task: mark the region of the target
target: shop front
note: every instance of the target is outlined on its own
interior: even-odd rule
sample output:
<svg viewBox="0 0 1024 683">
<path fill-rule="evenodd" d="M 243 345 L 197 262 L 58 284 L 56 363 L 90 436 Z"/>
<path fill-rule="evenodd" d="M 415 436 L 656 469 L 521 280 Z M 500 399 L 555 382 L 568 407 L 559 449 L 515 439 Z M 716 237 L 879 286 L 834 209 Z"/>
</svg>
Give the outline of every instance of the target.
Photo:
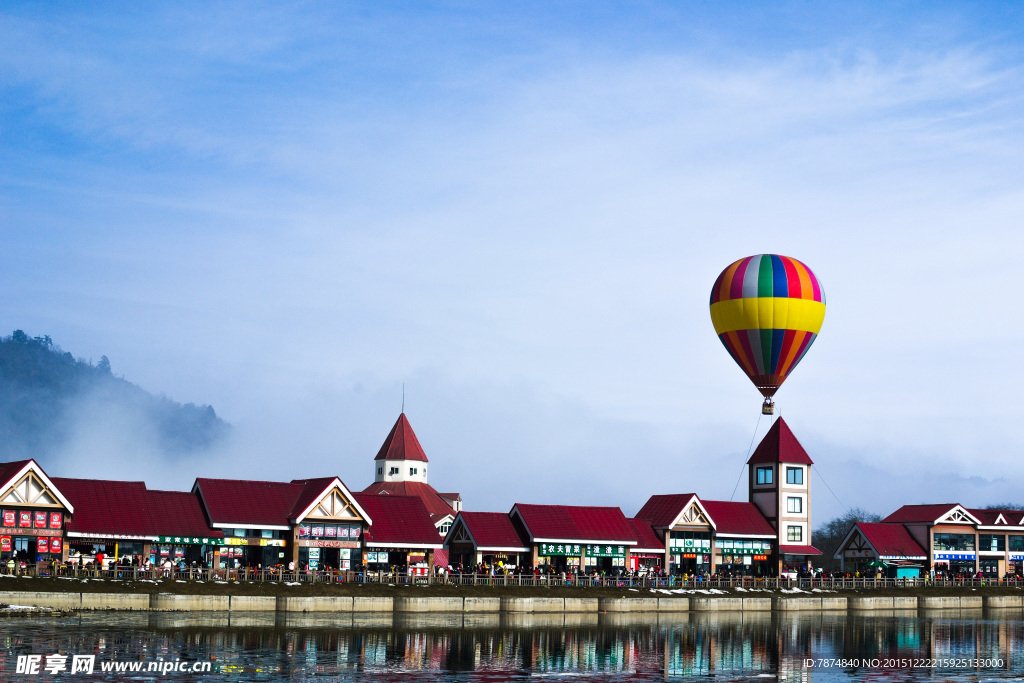
<svg viewBox="0 0 1024 683">
<path fill-rule="evenodd" d="M 168 559 L 176 565 L 182 562 L 189 566 L 194 566 L 199 568 L 214 567 L 214 555 L 219 551 L 223 554 L 225 539 L 211 536 L 162 535 L 149 547 L 149 560 L 154 565 L 161 565 Z"/>
<path fill-rule="evenodd" d="M 307 567 L 311 570 L 335 570 L 348 571 L 356 568 L 362 564 L 361 550 L 362 526 L 358 524 L 327 524 L 318 522 L 313 524 L 306 523 L 298 525 L 298 563 L 300 567 Z"/>
<path fill-rule="evenodd" d="M 936 552 L 934 555 L 934 560 L 933 564 L 937 574 L 947 577 L 972 576 L 977 572 L 976 563 L 977 555 L 973 552 Z"/>
<path fill-rule="evenodd" d="M 4 509 L 2 513 L 3 517 L 3 525 L 0 529 L 0 560 L 5 561 L 11 559 L 28 562 L 62 560 L 64 551 L 63 513 L 40 510 L 26 510 Z"/>
<path fill-rule="evenodd" d="M 74 564 L 87 564 L 95 561 L 98 555 L 103 554 L 105 567 L 116 562 L 120 557 L 136 558 L 141 557 L 148 551 L 150 544 L 157 540 L 154 536 L 122 534 L 111 534 L 68 532 L 66 541 L 67 549 L 67 562 Z"/>
<path fill-rule="evenodd" d="M 742 576 L 765 577 L 771 574 L 769 567 L 769 557 L 772 551 L 772 541 L 767 539 L 733 538 L 715 538 L 716 574 L 728 576 Z"/>
<path fill-rule="evenodd" d="M 704 531 L 684 531 L 670 530 L 669 535 L 669 554 L 670 562 L 669 569 L 670 573 L 691 575 L 711 571 L 711 533 Z"/>
<path fill-rule="evenodd" d="M 542 542 L 537 545 L 537 565 L 543 572 L 552 573 L 578 573 L 586 566 L 585 562 L 593 558 L 583 558 L 585 544 L 569 542 Z"/>
<path fill-rule="evenodd" d="M 214 545 L 214 560 L 218 568 L 236 569 L 243 568 L 266 568 L 287 564 L 286 554 L 287 540 L 280 537 L 286 533 L 277 529 L 235 529 L 235 534 L 228 537 L 227 532 L 233 530 L 225 529 L 225 537 L 222 544 Z"/>
<path fill-rule="evenodd" d="M 453 571 L 472 572 L 480 566 L 494 567 L 502 571 L 515 571 L 527 566 L 532 569 L 530 548 L 527 541 L 512 522 L 508 515 L 503 513 L 460 511 L 456 516 L 444 540 L 444 547 L 448 553 L 448 562 Z"/>
</svg>

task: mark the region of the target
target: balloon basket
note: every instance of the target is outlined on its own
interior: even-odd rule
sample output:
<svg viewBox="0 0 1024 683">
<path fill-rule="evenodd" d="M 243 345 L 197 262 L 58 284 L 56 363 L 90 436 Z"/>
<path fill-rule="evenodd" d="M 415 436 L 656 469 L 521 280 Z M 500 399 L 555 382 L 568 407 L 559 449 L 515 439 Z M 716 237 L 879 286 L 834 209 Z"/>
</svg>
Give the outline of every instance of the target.
<svg viewBox="0 0 1024 683">
<path fill-rule="evenodd" d="M 766 398 L 762 406 L 762 415 L 774 415 L 774 404 L 771 400 Z"/>
</svg>

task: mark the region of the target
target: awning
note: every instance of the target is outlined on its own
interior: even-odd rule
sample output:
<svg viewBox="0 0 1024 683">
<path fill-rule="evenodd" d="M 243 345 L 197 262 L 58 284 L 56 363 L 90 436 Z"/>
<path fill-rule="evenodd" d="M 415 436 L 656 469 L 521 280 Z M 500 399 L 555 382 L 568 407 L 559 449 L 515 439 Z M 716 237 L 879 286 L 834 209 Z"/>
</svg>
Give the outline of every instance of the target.
<svg viewBox="0 0 1024 683">
<path fill-rule="evenodd" d="M 822 555 L 823 553 L 815 547 L 808 545 L 779 545 L 779 553 L 787 555 Z"/>
</svg>

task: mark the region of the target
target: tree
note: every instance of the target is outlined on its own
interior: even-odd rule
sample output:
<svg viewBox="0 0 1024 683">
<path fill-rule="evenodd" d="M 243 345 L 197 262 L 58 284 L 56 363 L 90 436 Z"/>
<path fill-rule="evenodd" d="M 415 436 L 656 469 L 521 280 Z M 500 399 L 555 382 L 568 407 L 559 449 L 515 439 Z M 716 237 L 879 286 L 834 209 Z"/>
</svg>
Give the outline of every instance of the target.
<svg viewBox="0 0 1024 683">
<path fill-rule="evenodd" d="M 812 544 L 824 554 L 817 560 L 818 566 L 833 569 L 838 569 L 839 561 L 832 558 L 840 544 L 853 525 L 859 522 L 877 522 L 881 520 L 881 516 L 859 508 L 854 508 L 847 511 L 847 513 L 818 526 L 812 533 Z"/>
<path fill-rule="evenodd" d="M 12 341 L 18 344 L 28 344 L 28 337 L 25 332 L 19 329 L 20 330 L 15 330 L 12 334 Z"/>
<path fill-rule="evenodd" d="M 98 363 L 96 367 L 99 372 L 106 374 L 111 374 L 111 366 L 108 358 L 104 354 Z"/>
</svg>

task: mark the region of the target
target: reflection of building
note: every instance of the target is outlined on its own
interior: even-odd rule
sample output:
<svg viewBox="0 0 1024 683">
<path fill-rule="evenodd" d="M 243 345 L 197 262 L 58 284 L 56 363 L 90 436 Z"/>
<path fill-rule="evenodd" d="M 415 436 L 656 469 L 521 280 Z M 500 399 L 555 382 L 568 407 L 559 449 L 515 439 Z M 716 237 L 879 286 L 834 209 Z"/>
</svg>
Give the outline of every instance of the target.
<svg viewBox="0 0 1024 683">
<path fill-rule="evenodd" d="M 988 577 L 1001 577 L 1008 574 L 1021 576 L 1024 563 L 1024 510 L 970 509 L 958 504 L 904 505 L 879 523 L 859 523 L 854 525 L 840 544 L 834 556 L 847 568 L 861 570 L 871 561 L 918 561 L 928 569 L 956 574 L 975 574 L 979 572 Z"/>
<path fill-rule="evenodd" d="M 455 514 L 462 509 L 462 499 L 459 493 L 438 493 L 428 482 L 428 459 L 403 411 L 386 438 L 374 460 L 375 480 L 363 493 L 372 494 L 414 496 L 420 499 L 428 511 L 438 533 L 443 537 L 451 527 Z"/>
</svg>

